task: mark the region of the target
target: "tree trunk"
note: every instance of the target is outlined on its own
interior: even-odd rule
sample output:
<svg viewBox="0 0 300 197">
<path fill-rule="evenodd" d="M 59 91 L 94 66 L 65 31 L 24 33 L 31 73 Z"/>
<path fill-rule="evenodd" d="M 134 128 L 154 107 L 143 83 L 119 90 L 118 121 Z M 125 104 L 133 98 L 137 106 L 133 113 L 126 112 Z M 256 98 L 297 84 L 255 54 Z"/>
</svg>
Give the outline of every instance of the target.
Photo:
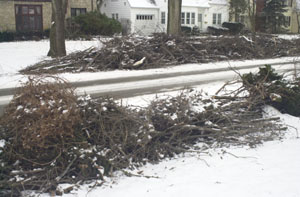
<svg viewBox="0 0 300 197">
<path fill-rule="evenodd" d="M 65 17 L 67 5 L 67 0 L 52 0 L 52 23 L 50 33 L 50 49 L 48 53 L 51 57 L 61 57 L 66 55 L 65 38 Z"/>
<path fill-rule="evenodd" d="M 168 18 L 167 33 L 170 35 L 180 35 L 181 33 L 181 14 L 182 0 L 168 0 Z"/>
<path fill-rule="evenodd" d="M 252 40 L 255 41 L 256 39 L 256 22 L 257 18 L 256 13 L 256 1 L 254 1 L 248 0 L 248 15 L 250 23 L 252 36 Z"/>
<path fill-rule="evenodd" d="M 59 57 L 64 56 L 66 55 L 65 38 L 65 23 L 66 5 L 66 0 L 52 0 L 55 2 L 56 12 L 55 16 L 56 28 L 56 42 L 57 56 Z"/>
<path fill-rule="evenodd" d="M 55 8 L 53 4 L 52 5 L 52 9 L 51 24 L 50 33 L 49 38 L 50 36 L 50 48 L 48 53 L 47 56 L 56 57 L 56 36 L 55 19 Z"/>
</svg>

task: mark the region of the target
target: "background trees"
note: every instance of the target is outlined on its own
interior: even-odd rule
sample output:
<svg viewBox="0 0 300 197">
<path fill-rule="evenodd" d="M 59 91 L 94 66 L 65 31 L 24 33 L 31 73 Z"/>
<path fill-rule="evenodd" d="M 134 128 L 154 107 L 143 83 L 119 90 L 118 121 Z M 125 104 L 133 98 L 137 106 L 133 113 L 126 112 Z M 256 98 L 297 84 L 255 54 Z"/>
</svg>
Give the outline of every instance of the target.
<svg viewBox="0 0 300 197">
<path fill-rule="evenodd" d="M 285 8 L 287 7 L 283 2 L 282 0 L 267 0 L 266 3 L 266 4 L 263 10 L 266 17 L 266 29 L 270 31 L 270 33 L 278 33 L 282 31 L 284 26 L 285 26 L 285 17 L 283 13 L 287 11 Z"/>
<path fill-rule="evenodd" d="M 240 15 L 245 13 L 247 9 L 248 4 L 246 0 L 230 0 L 229 5 L 230 16 L 233 21 L 238 22 L 238 17 L 239 19 Z"/>
</svg>

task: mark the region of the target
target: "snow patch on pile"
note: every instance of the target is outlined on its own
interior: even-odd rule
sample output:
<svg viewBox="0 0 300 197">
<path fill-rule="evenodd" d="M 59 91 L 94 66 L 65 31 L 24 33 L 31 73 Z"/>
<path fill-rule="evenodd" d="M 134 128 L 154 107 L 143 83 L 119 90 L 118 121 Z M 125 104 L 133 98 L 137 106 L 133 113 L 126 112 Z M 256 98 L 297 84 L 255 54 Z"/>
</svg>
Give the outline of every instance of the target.
<svg viewBox="0 0 300 197">
<path fill-rule="evenodd" d="M 300 35 L 296 34 L 292 35 L 286 34 L 280 34 L 282 35 L 278 35 L 278 38 L 285 39 L 285 40 L 289 40 L 300 39 Z"/>
</svg>

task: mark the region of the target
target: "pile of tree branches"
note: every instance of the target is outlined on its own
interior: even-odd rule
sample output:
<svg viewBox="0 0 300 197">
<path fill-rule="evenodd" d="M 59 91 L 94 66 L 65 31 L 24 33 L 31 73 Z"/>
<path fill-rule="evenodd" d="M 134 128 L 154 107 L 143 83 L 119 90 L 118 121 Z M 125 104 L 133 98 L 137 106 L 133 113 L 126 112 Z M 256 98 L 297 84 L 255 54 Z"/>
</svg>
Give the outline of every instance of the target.
<svg viewBox="0 0 300 197">
<path fill-rule="evenodd" d="M 273 106 L 283 113 L 287 113 L 296 116 L 300 116 L 300 81 L 297 75 L 293 75 L 294 80 L 287 80 L 284 76 L 277 73 L 275 71 L 270 65 L 266 65 L 265 67 L 261 67 L 258 73 L 255 74 L 251 73 L 245 74 L 240 77 L 243 85 L 240 88 L 240 93 L 245 92 L 249 93 L 249 102 L 254 103 L 260 100 L 269 105 Z"/>
<path fill-rule="evenodd" d="M 246 145 L 252 147 L 265 141 L 275 139 L 281 135 L 281 131 L 285 129 L 276 118 L 267 119 L 263 117 L 262 106 L 265 101 L 252 99 L 252 93 L 247 97 L 238 97 L 234 99 L 210 98 L 199 92 L 183 92 L 177 96 L 154 100 L 147 108 L 138 109 L 120 105 L 113 98 L 101 98 L 93 99 L 88 96 L 82 97 L 77 97 L 65 82 L 53 83 L 42 78 L 32 79 L 21 87 L 8 107 L 4 115 L 0 119 L 0 139 L 5 142 L 4 147 L 0 147 L 0 195 L 18 195 L 25 190 L 36 190 L 40 192 L 48 192 L 53 191 L 59 194 L 66 191 L 58 191 L 57 186 L 62 183 L 80 184 L 88 180 L 96 180 L 104 181 L 104 176 L 110 176 L 115 171 L 120 170 L 127 173 L 124 169 L 133 168 L 149 162 L 157 162 L 161 160 L 192 149 L 200 142 L 199 151 L 212 147 L 230 145 Z"/>
<path fill-rule="evenodd" d="M 270 36 L 262 35 L 258 35 L 253 42 L 250 37 L 243 36 L 229 37 L 213 37 L 209 36 L 201 37 L 179 37 L 169 36 L 165 34 L 155 34 L 149 38 L 135 36 L 123 37 L 116 37 L 104 43 L 104 47 L 100 49 L 92 48 L 79 52 L 73 53 L 67 56 L 61 58 L 44 61 L 20 71 L 29 74 L 51 73 L 70 72 L 78 72 L 87 71 L 91 72 L 112 70 L 119 69 L 148 69 L 188 63 L 204 63 L 223 60 L 252 59 L 258 59 L 287 56 L 300 55 L 300 49 L 297 44 L 298 41 L 293 41 L 285 40 Z"/>
</svg>

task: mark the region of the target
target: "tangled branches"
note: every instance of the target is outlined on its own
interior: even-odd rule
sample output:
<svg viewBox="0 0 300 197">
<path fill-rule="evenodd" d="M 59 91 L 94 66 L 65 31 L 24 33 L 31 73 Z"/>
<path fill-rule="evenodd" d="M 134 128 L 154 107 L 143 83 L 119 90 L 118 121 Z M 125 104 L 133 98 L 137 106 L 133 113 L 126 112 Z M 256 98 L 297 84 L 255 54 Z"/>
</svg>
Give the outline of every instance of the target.
<svg viewBox="0 0 300 197">
<path fill-rule="evenodd" d="M 275 121 L 279 119 L 263 119 L 260 103 L 256 103 L 249 109 L 247 99 L 241 98 L 233 101 L 208 98 L 200 93 L 189 94 L 185 92 L 175 97 L 154 100 L 148 108 L 139 110 L 121 106 L 110 98 L 104 98 L 92 99 L 88 96 L 78 98 L 70 87 L 62 79 L 56 79 L 59 83 L 49 83 L 48 79 L 35 78 L 28 81 L 18 92 L 6 110 L 5 114 L 1 119 L 0 136 L 5 142 L 5 146 L 0 148 L 0 183 L 1 195 L 17 195 L 23 190 L 37 190 L 41 192 L 54 191 L 60 183 L 76 183 L 94 179 L 104 180 L 104 176 L 110 176 L 113 171 L 131 168 L 150 162 L 156 162 L 164 158 L 170 157 L 194 147 L 195 144 L 201 142 L 206 144 L 205 148 L 228 145 L 244 145 L 255 146 L 263 141 L 276 138 L 284 127 Z"/>
<path fill-rule="evenodd" d="M 230 97 L 225 97 L 228 99 L 235 99 L 242 95 L 247 95 L 246 97 L 250 106 L 259 104 L 262 105 L 268 104 L 276 108 L 283 113 L 287 113 L 296 116 L 300 116 L 299 107 L 300 109 L 300 85 L 299 78 L 292 80 L 287 80 L 284 76 L 277 73 L 275 71 L 269 64 L 264 67 L 259 68 L 259 72 L 255 74 L 251 73 L 240 75 L 240 84 L 242 84 L 238 89 L 233 92 L 229 92 Z"/>
<path fill-rule="evenodd" d="M 223 60 L 250 59 L 257 59 L 277 57 L 299 55 L 300 52 L 297 43 L 277 38 L 273 39 L 267 36 L 260 35 L 256 38 L 256 42 L 251 42 L 245 36 L 227 37 L 175 37 L 162 34 L 156 34 L 149 38 L 132 36 L 128 37 L 116 37 L 104 43 L 104 47 L 100 49 L 91 48 L 81 52 L 74 53 L 62 58 L 42 62 L 25 69 L 21 72 L 30 74 L 47 73 L 74 72 L 90 71 L 89 72 L 113 70 L 118 69 L 148 69 L 188 63 L 204 63 Z"/>
</svg>

